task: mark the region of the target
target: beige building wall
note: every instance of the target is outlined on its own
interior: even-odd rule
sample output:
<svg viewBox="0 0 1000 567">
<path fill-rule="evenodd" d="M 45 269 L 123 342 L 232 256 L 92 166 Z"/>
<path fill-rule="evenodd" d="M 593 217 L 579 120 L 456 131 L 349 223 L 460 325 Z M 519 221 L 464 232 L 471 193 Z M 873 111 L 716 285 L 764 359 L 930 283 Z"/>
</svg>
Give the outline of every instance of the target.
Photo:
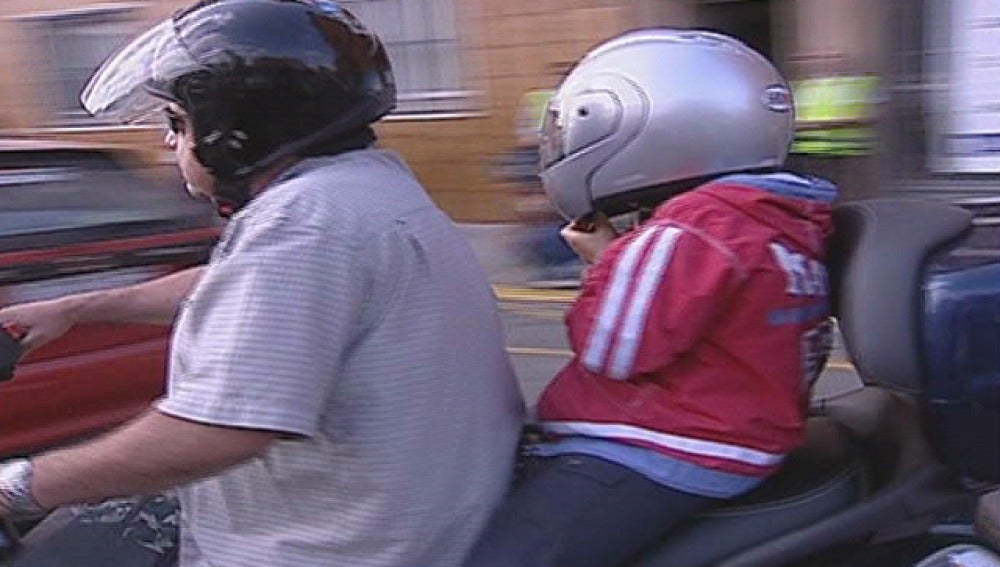
<svg viewBox="0 0 1000 567">
<path fill-rule="evenodd" d="M 785 33 L 775 34 L 781 44 L 781 52 L 791 65 L 790 71 L 799 76 L 829 73 L 879 73 L 884 65 L 882 59 L 885 49 L 882 39 L 885 35 L 885 0 L 776 0 L 775 4 L 777 24 Z"/>
<path fill-rule="evenodd" d="M 884 76 L 890 47 L 886 34 L 888 11 L 885 0 L 773 0 L 777 58 L 790 79 L 797 79 L 835 75 L 873 75 Z M 876 196 L 880 190 L 880 181 L 884 178 L 883 165 L 886 161 L 880 150 L 883 145 L 876 142 L 874 152 L 863 156 L 794 156 L 789 160 L 792 167 L 829 178 L 839 185 L 842 199 L 846 200 Z M 870 126 L 878 133 L 883 108 L 874 104 Z"/>
<path fill-rule="evenodd" d="M 514 219 L 513 188 L 492 178 L 492 164 L 501 153 L 513 147 L 515 118 L 521 94 L 530 89 L 557 85 L 559 73 L 597 42 L 626 30 L 650 25 L 698 25 L 698 0 L 455 0 L 460 24 L 464 68 L 469 88 L 475 93 L 470 110 L 446 119 L 427 117 L 415 120 L 389 118 L 377 127 L 385 145 L 403 153 L 433 197 L 449 214 L 461 221 L 508 221 Z M 25 28 L 23 17 L 28 14 L 93 7 L 98 4 L 84 0 L 8 0 L 0 3 L 0 135 L 123 143 L 147 149 L 143 154 L 169 168 L 169 153 L 162 151 L 160 127 L 124 128 L 52 127 L 53 113 L 43 92 L 37 62 L 38 45 Z M 866 10 L 880 0 L 770 0 L 776 24 L 796 31 L 774 48 L 796 61 L 813 54 L 868 52 L 871 32 L 855 30 L 857 20 L 846 15 L 851 10 Z M 189 3 L 175 0 L 159 0 L 135 4 L 139 29 Z M 824 23 L 843 21 L 840 31 L 829 31 Z M 854 34 L 847 40 L 839 32 Z"/>
<path fill-rule="evenodd" d="M 437 202 L 455 217 L 464 220 L 492 221 L 514 219 L 513 188 L 494 179 L 491 173 L 492 165 L 499 155 L 514 146 L 515 117 L 522 93 L 530 89 L 554 86 L 558 80 L 552 69 L 570 62 L 599 40 L 625 29 L 627 9 L 612 1 L 524 0 L 498 1 L 487 0 L 475 3 L 459 1 L 463 21 L 465 58 L 471 73 L 470 84 L 483 95 L 478 116 L 448 121 L 387 121 L 379 127 L 386 143 L 404 153 Z"/>
<path fill-rule="evenodd" d="M 558 82 L 557 70 L 567 65 L 596 43 L 629 28 L 669 20 L 683 2 L 592 0 L 457 0 L 468 84 L 478 94 L 472 111 L 450 119 L 386 120 L 377 127 L 385 145 L 403 153 L 437 202 L 456 219 L 467 221 L 505 221 L 514 219 L 512 188 L 491 178 L 492 161 L 514 144 L 514 119 L 521 94 L 528 89 L 553 86 Z M 51 127 L 53 110 L 47 106 L 33 57 L 37 50 L 23 23 L 25 15 L 85 8 L 95 3 L 78 0 L 10 0 L 0 4 L 0 104 L 0 134 L 19 136 L 124 143 L 145 148 L 153 161 L 166 155 L 159 149 L 162 133 L 158 128 L 81 128 Z M 137 11 L 142 22 L 153 22 L 187 3 L 168 0 L 141 4 Z"/>
<path fill-rule="evenodd" d="M 377 127 L 385 145 L 402 152 L 434 198 L 451 216 L 463 221 L 506 221 L 514 218 L 511 188 L 491 179 L 491 162 L 514 143 L 514 116 L 521 93 L 527 89 L 553 85 L 558 80 L 551 70 L 575 59 L 594 43 L 628 28 L 634 20 L 633 5 L 610 0 L 456 0 L 468 86 L 477 93 L 472 110 L 446 120 L 429 117 L 413 120 L 389 118 Z M 0 6 L 0 135 L 85 141 L 124 143 L 146 148 L 151 160 L 162 160 L 170 155 L 161 149 L 162 130 L 157 127 L 99 128 L 52 126 L 54 110 L 48 106 L 36 63 L 37 45 L 23 22 L 28 15 L 85 8 L 96 4 L 77 0 L 9 0 Z M 141 22 L 138 28 L 163 17 L 188 3 L 171 0 L 140 4 L 136 12 Z"/>
</svg>

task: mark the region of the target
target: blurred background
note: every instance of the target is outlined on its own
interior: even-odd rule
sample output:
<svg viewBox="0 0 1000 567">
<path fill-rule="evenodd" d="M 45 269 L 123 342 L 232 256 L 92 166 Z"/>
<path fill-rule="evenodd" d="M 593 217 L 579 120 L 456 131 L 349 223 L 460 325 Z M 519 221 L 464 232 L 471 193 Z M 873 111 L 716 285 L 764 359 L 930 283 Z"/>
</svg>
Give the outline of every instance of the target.
<svg viewBox="0 0 1000 567">
<path fill-rule="evenodd" d="M 377 31 L 389 48 L 401 94 L 398 109 L 377 127 L 385 145 L 403 153 L 438 204 L 457 221 L 479 255 L 498 297 L 511 356 L 529 403 L 570 355 L 561 323 L 575 289 L 536 290 L 540 287 L 577 287 L 580 265 L 558 235 L 561 220 L 548 204 L 536 179 L 538 128 L 549 94 L 578 58 L 597 43 L 627 30 L 656 25 L 709 29 L 734 35 L 771 58 L 792 83 L 797 105 L 797 131 L 790 168 L 831 178 L 842 187 L 842 199 L 901 196 L 972 203 L 992 210 L 980 220 L 983 253 L 994 259 L 1000 247 L 993 230 L 1000 214 L 1000 1 L 988 0 L 346 0 L 341 2 Z M 0 287 L 0 305 L 144 280 L 206 260 L 220 228 L 213 211 L 186 198 L 172 153 L 164 147 L 162 118 L 124 128 L 88 117 L 78 103 L 79 92 L 99 62 L 139 32 L 192 1 L 0 0 Z M 84 325 L 23 361 L 18 378 L 0 386 L 0 456 L 25 452 L 105 429 L 138 413 L 161 392 L 166 331 L 158 328 Z M 828 397 L 857 385 L 853 368 L 839 344 L 816 394 Z"/>
<path fill-rule="evenodd" d="M 403 152 L 438 203 L 459 222 L 548 223 L 552 217 L 530 180 L 534 164 L 531 131 L 546 94 L 580 55 L 597 42 L 628 29 L 657 25 L 706 28 L 732 34 L 769 56 L 793 83 L 799 108 L 798 131 L 791 167 L 825 175 L 842 185 L 844 199 L 902 193 L 931 198 L 965 199 L 1000 193 L 1000 3 L 986 0 L 350 0 L 342 2 L 387 41 L 401 90 L 400 108 L 378 127 L 386 145 Z M 171 155 L 162 148 L 162 127 L 157 119 L 146 126 L 119 127 L 88 118 L 79 107 L 78 92 L 98 62 L 144 27 L 189 3 L 175 0 L 95 3 L 87 0 L 1 0 L 0 5 L 0 136 L 127 146 L 130 158 L 165 176 L 175 175 Z"/>
</svg>

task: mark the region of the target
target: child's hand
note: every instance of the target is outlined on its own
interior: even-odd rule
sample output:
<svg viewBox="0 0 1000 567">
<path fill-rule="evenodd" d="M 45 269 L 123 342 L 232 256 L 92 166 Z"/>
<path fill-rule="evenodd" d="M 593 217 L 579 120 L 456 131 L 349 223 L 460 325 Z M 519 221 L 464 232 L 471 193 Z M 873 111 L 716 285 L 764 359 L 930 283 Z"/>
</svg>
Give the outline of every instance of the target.
<svg viewBox="0 0 1000 567">
<path fill-rule="evenodd" d="M 583 261 L 587 263 L 594 263 L 606 247 L 618 235 L 606 216 L 600 213 L 594 213 L 575 220 L 561 229 L 560 234 Z"/>
</svg>

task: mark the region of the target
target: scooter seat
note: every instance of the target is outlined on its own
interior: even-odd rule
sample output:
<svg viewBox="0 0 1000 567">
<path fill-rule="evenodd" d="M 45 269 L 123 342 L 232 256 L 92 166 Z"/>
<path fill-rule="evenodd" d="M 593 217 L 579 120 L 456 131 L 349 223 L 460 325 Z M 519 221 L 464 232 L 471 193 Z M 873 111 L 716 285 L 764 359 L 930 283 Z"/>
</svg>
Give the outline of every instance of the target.
<svg viewBox="0 0 1000 567">
<path fill-rule="evenodd" d="M 723 561 L 755 546 L 810 525 L 852 505 L 862 498 L 864 491 L 864 473 L 860 456 L 843 428 L 828 418 L 814 417 L 809 420 L 805 444 L 790 454 L 780 470 L 763 484 L 745 495 L 700 515 L 679 530 L 672 532 L 668 539 L 643 557 L 634 567 L 702 567 L 719 565 Z"/>
</svg>

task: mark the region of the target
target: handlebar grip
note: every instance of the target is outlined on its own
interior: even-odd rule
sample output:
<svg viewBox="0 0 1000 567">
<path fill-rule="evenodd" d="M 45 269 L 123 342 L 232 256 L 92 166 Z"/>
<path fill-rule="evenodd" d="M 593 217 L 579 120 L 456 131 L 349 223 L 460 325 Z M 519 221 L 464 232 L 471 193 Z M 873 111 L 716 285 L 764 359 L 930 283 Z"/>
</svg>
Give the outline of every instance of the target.
<svg viewBox="0 0 1000 567">
<path fill-rule="evenodd" d="M 23 346 L 19 340 L 24 337 L 24 332 L 15 326 L 7 325 L 3 325 L 0 335 L 0 383 L 9 380 L 13 377 L 14 370 L 24 352 Z"/>
<path fill-rule="evenodd" d="M 20 545 L 18 534 L 8 520 L 0 518 L 0 565 L 5 565 L 7 561 L 13 558 L 19 549 Z"/>
</svg>

